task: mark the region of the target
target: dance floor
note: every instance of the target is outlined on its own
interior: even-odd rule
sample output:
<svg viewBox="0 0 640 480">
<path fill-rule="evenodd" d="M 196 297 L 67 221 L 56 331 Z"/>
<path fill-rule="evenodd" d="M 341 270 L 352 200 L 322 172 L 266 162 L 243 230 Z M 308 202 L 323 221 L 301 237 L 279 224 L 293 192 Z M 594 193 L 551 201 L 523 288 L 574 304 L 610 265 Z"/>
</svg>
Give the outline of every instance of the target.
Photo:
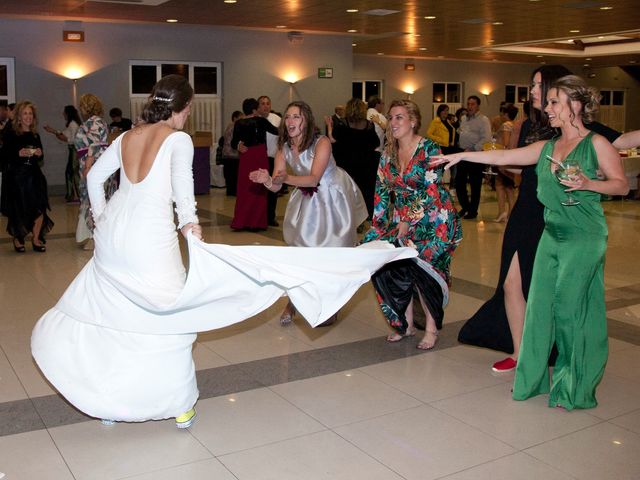
<svg viewBox="0 0 640 480">
<path fill-rule="evenodd" d="M 0 218 L 0 477 L 9 480 L 127 480 L 239 480 L 394 479 L 503 480 L 640 479 L 640 201 L 604 201 L 610 231 L 605 280 L 611 355 L 598 394 L 599 406 L 593 410 L 569 412 L 548 408 L 546 395 L 518 403 L 509 397 L 514 374 L 493 374 L 490 367 L 505 354 L 461 345 L 456 340 L 461 323 L 489 297 L 497 280 L 501 237 L 505 225 L 491 222 L 496 215 L 495 195 L 486 190 L 478 220 L 463 220 L 464 238 L 452 262 L 453 285 L 439 344 L 430 352 L 418 351 L 415 337 L 391 345 L 383 339 L 389 330 L 378 308 L 370 283 L 364 286 L 342 311 L 335 326 L 313 330 L 299 317 L 292 326 L 280 327 L 278 319 L 285 302 L 284 298 L 262 314 L 232 327 L 200 334 L 194 349 L 200 392 L 197 421 L 191 429 L 177 430 L 172 420 L 107 426 L 76 411 L 47 383 L 32 360 L 29 345 L 31 328 L 42 313 L 52 306 L 92 254 L 76 246 L 74 236 L 78 206 L 65 205 L 61 197 L 52 197 L 52 216 L 56 224 L 47 242 L 48 253 L 16 254 L 5 231 L 6 219 Z M 229 227 L 235 199 L 214 188 L 210 194 L 196 197 L 206 240 L 213 243 L 283 245 L 281 227 L 257 233 L 232 232 Z M 287 197 L 279 199 L 278 211 L 281 223 Z"/>
</svg>

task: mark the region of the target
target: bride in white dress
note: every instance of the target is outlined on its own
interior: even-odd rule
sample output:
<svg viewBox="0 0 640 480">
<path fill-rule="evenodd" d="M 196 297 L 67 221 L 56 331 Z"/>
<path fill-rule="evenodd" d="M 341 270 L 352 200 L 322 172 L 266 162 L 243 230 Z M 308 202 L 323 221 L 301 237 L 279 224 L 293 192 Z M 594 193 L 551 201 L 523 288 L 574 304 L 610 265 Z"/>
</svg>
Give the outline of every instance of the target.
<svg viewBox="0 0 640 480">
<path fill-rule="evenodd" d="M 157 82 L 142 115 L 142 124 L 118 137 L 93 167 L 87 180 L 95 224 L 95 254 L 65 292 L 57 304 L 40 318 L 32 334 L 32 354 L 43 373 L 67 400 L 86 414 L 100 419 L 131 422 L 175 418 L 178 428 L 190 427 L 195 417 L 194 408 L 198 395 L 191 349 L 197 332 L 219 328 L 244 320 L 262 311 L 286 294 L 313 327 L 332 316 L 378 268 L 389 261 L 416 256 L 411 249 L 340 248 L 236 247 L 203 243 L 195 207 L 192 171 L 193 145 L 189 136 L 179 130 L 188 118 L 193 91 L 185 77 L 170 75 Z M 187 239 L 189 250 L 189 272 L 187 276 L 181 258 L 173 211 L 175 202 L 179 229 Z M 106 202 L 102 183 L 120 167 L 121 176 L 120 189 Z"/>
</svg>

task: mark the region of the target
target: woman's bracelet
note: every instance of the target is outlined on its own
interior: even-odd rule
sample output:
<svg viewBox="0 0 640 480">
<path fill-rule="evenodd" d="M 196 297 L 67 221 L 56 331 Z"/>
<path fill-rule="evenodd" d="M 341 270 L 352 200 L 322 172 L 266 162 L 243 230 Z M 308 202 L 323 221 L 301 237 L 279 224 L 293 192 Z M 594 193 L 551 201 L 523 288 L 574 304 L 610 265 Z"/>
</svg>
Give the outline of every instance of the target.
<svg viewBox="0 0 640 480">
<path fill-rule="evenodd" d="M 270 189 L 271 188 L 273 184 L 273 180 L 271 176 L 268 177 L 268 182 L 264 182 L 263 185 L 268 189 Z"/>
</svg>

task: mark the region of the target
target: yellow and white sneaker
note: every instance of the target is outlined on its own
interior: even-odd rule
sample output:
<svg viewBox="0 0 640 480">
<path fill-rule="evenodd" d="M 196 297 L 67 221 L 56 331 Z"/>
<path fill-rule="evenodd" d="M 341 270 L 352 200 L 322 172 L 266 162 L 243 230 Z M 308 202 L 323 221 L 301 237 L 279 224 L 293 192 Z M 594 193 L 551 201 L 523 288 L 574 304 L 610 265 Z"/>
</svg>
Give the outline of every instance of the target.
<svg viewBox="0 0 640 480">
<path fill-rule="evenodd" d="M 176 427 L 180 429 L 189 428 L 194 423 L 196 416 L 196 411 L 194 407 L 188 411 L 180 415 L 175 419 L 176 423 Z"/>
</svg>

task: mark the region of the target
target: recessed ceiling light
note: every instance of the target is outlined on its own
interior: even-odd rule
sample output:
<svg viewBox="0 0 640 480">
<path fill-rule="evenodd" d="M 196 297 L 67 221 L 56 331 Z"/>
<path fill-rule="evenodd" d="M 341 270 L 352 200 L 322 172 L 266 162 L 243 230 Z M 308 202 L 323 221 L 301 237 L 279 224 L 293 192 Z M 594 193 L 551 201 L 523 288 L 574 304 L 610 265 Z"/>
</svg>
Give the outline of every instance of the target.
<svg viewBox="0 0 640 480">
<path fill-rule="evenodd" d="M 569 31 L 571 33 L 578 33 L 581 31 L 578 29 L 574 29 Z"/>
<path fill-rule="evenodd" d="M 167 19 L 166 22 L 169 23 L 178 23 L 178 20 L 176 19 Z"/>
<path fill-rule="evenodd" d="M 638 62 L 635 60 L 630 60 L 629 62 L 630 64 L 634 64 Z"/>
<path fill-rule="evenodd" d="M 497 25 L 495 26 L 502 25 L 503 25 L 503 22 L 499 21 L 494 21 L 496 22 L 492 22 L 492 25 Z"/>
<path fill-rule="evenodd" d="M 420 47 L 419 50 L 424 51 L 428 50 L 427 49 L 427 47 Z"/>
<path fill-rule="evenodd" d="M 382 52 L 379 52 L 376 54 L 381 56 L 385 54 Z"/>
<path fill-rule="evenodd" d="M 604 6 L 599 8 L 601 9 L 599 10 L 611 10 L 614 8 L 611 6 Z"/>
<path fill-rule="evenodd" d="M 591 61 L 593 59 L 589 57 L 588 57 L 584 59 L 587 61 Z"/>
<path fill-rule="evenodd" d="M 350 33 L 355 33 L 358 31 L 355 29 L 351 29 L 346 32 Z"/>
<path fill-rule="evenodd" d="M 234 4 L 237 3 L 237 0 L 224 0 L 224 3 L 230 4 Z"/>
<path fill-rule="evenodd" d="M 543 55 L 537 55 L 536 58 L 543 58 Z"/>
<path fill-rule="evenodd" d="M 352 43 L 352 47 L 356 47 L 357 45 L 357 43 Z"/>
<path fill-rule="evenodd" d="M 583 64 L 584 67 L 588 67 L 591 65 L 588 63 Z"/>
<path fill-rule="evenodd" d="M 417 33 L 412 35 L 415 37 L 419 37 L 422 35 L 418 33 Z"/>
<path fill-rule="evenodd" d="M 287 28 L 286 27 L 286 25 L 277 25 L 276 28 L 281 29 Z"/>
<path fill-rule="evenodd" d="M 347 9 L 346 12 L 349 13 L 356 13 L 360 10 L 356 9 Z"/>
<path fill-rule="evenodd" d="M 425 16 L 424 19 L 431 20 L 437 19 L 435 18 L 437 17 L 433 16 L 429 15 L 431 16 Z"/>
</svg>

